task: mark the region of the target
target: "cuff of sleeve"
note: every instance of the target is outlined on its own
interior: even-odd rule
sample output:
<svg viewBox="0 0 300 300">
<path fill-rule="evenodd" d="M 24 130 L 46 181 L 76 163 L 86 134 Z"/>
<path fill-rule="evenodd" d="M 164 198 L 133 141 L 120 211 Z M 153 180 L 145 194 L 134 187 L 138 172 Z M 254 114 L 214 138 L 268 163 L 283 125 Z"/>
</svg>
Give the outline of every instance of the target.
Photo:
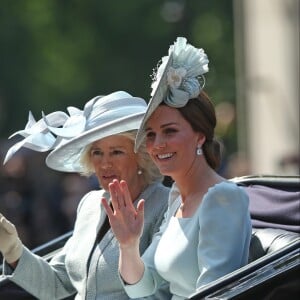
<svg viewBox="0 0 300 300">
<path fill-rule="evenodd" d="M 133 284 L 127 284 L 122 278 L 120 274 L 119 275 L 121 281 L 127 295 L 131 298 L 145 297 L 150 295 L 154 293 L 155 291 L 155 285 L 150 271 L 145 265 L 145 268 L 144 273 L 142 277 L 137 283 Z"/>
<path fill-rule="evenodd" d="M 3 260 L 3 264 L 2 275 L 5 276 L 11 275 L 14 271 L 15 270 L 11 267 L 10 266 L 5 260 L 4 258 Z"/>
<path fill-rule="evenodd" d="M 24 258 L 25 255 L 26 257 L 27 250 L 28 252 L 27 248 L 22 245 L 21 256 L 19 257 L 18 262 L 16 266 L 16 268 L 12 268 L 9 264 L 4 258 L 3 263 L 3 274 L 4 276 L 12 278 L 13 277 L 15 272 L 19 269 L 23 262 Z"/>
</svg>

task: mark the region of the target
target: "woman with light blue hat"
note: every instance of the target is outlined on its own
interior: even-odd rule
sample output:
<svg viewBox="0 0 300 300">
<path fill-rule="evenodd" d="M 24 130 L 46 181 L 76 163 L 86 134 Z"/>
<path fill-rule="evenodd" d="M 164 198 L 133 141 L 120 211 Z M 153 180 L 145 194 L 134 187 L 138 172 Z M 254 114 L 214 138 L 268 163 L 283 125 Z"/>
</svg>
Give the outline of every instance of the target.
<svg viewBox="0 0 300 300">
<path fill-rule="evenodd" d="M 139 251 L 143 253 L 151 242 L 153 236 L 159 229 L 167 206 L 168 188 L 162 185 L 162 176 L 150 158 L 145 149 L 145 145 L 135 154 L 134 149 L 134 140 L 147 106 L 145 101 L 122 91 L 118 91 L 105 96 L 97 96 L 86 103 L 83 110 L 73 107 L 68 107 L 68 114 L 59 111 L 44 115 L 37 123 L 30 112 L 26 129 L 14 133 L 25 137 L 10 148 L 5 159 L 5 164 L 22 146 L 37 151 L 51 151 L 46 159 L 47 166 L 55 170 L 66 172 L 77 172 L 88 176 L 95 173 L 101 189 L 89 192 L 83 197 L 78 206 L 76 220 L 72 236 L 61 251 L 55 255 L 49 263 L 40 257 L 35 255 L 23 245 L 13 224 L 0 214 L 0 249 L 4 258 L 4 275 L 10 280 L 20 286 L 39 299 L 61 299 L 75 294 L 75 299 L 129 299 L 119 279 L 118 270 L 119 249 L 118 242 L 111 231 L 106 213 L 100 202 L 102 197 L 110 199 L 108 185 L 113 180 L 126 180 L 128 184 L 128 192 L 134 206 L 140 198 L 146 199 L 145 208 L 144 228 L 139 247 Z M 149 299 L 169 299 L 168 285 L 166 285 Z"/>
<path fill-rule="evenodd" d="M 112 209 L 104 198 L 102 202 L 107 212 L 113 230 L 120 244 L 119 271 L 126 291 L 132 299 L 153 294 L 162 283 L 169 282 L 173 300 L 186 299 L 205 285 L 247 264 L 251 234 L 251 224 L 248 206 L 249 199 L 242 188 L 220 176 L 216 171 L 220 163 L 220 146 L 214 135 L 214 129 L 216 125 L 216 117 L 213 104 L 203 90 L 204 75 L 208 70 L 208 59 L 202 48 L 198 49 L 187 43 L 185 38 L 179 37 L 169 50 L 168 56 L 162 58 L 162 62 L 157 71 L 152 87 L 151 99 L 136 138 L 136 151 L 146 139 L 146 148 L 152 159 L 163 175 L 171 176 L 174 182 L 170 192 L 168 212 L 159 234 L 141 257 L 138 248 L 142 231 L 145 203 L 143 199 L 138 203 L 137 208 L 131 204 L 126 181 L 115 180 L 108 185 L 112 196 Z"/>
</svg>

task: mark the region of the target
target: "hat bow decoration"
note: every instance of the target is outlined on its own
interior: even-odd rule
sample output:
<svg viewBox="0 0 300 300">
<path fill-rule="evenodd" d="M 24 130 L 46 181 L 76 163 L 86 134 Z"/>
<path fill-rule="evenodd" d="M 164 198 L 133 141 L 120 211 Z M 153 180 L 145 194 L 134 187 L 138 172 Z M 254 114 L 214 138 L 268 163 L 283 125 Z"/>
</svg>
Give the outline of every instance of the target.
<svg viewBox="0 0 300 300">
<path fill-rule="evenodd" d="M 83 111 L 75 107 L 68 107 L 67 110 L 69 115 L 61 111 L 57 111 L 46 115 L 42 112 L 42 118 L 38 121 L 36 121 L 31 111 L 29 112 L 28 121 L 24 130 L 20 130 L 12 134 L 9 139 L 17 135 L 21 135 L 25 138 L 18 142 L 9 149 L 4 160 L 4 164 L 22 147 L 30 149 L 39 152 L 44 152 L 55 149 L 57 146 L 62 144 L 85 131 L 87 126 L 87 121 L 93 110 L 94 105 L 101 96 L 97 96 L 86 103 Z"/>
<path fill-rule="evenodd" d="M 44 152 L 52 149 L 55 144 L 56 140 L 55 136 L 51 133 L 48 127 L 48 123 L 52 126 L 60 126 L 64 124 L 68 118 L 67 114 L 60 111 L 49 114 L 36 122 L 36 121 L 31 111 L 30 110 L 27 123 L 24 130 L 20 130 L 11 135 L 9 139 L 17 135 L 23 136 L 25 138 L 18 142 L 11 147 L 6 154 L 3 165 L 22 147 L 30 149 L 36 151 L 40 152 Z M 46 124 L 45 119 L 48 119 Z"/>
</svg>

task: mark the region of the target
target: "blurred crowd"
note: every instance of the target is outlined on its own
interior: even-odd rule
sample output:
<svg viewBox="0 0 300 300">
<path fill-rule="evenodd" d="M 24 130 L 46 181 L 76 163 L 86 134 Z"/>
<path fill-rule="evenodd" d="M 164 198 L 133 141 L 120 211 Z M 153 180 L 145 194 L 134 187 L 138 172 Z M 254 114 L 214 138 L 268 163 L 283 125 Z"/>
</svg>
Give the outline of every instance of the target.
<svg viewBox="0 0 300 300">
<path fill-rule="evenodd" d="M 2 141 L 0 144 L 0 212 L 15 224 L 21 239 L 28 248 L 32 249 L 73 229 L 76 213 L 76 209 L 80 200 L 84 194 L 93 189 L 99 189 L 98 182 L 95 177 L 86 178 L 76 173 L 65 173 L 52 170 L 46 166 L 45 161 L 47 153 L 41 153 L 23 148 L 18 151 L 4 166 L 3 161 L 6 153 L 11 145 L 9 141 Z M 167 178 L 165 184 L 169 185 L 172 182 Z"/>
<path fill-rule="evenodd" d="M 0 146 L 0 212 L 4 215 L 16 225 L 21 239 L 28 248 L 32 249 L 72 229 L 74 224 L 77 206 L 82 196 L 90 190 L 99 188 L 97 185 L 97 180 L 93 177 L 89 178 L 83 177 L 78 174 L 57 172 L 48 168 L 45 164 L 46 153 L 40 153 L 25 149 L 19 150 L 15 156 L 4 165 L 3 164 L 4 157 L 9 146 L 6 142 L 2 142 Z"/>
<path fill-rule="evenodd" d="M 0 212 L 4 215 L 16 225 L 21 239 L 28 248 L 32 249 L 57 237 L 71 230 L 74 224 L 78 204 L 83 195 L 93 189 L 99 189 L 98 182 L 94 176 L 87 178 L 75 173 L 63 173 L 52 170 L 46 166 L 45 161 L 47 153 L 41 153 L 25 149 L 19 150 L 12 159 L 8 161 L 6 165 L 2 165 L 6 153 L 11 145 L 8 141 L 0 141 Z M 251 169 L 245 156 L 241 153 L 234 153 L 226 159 L 219 172 L 226 178 L 230 178 L 247 175 L 251 175 Z M 165 184 L 170 185 L 172 181 L 166 177 Z M 299 167 L 299 160 L 297 164 Z"/>
</svg>

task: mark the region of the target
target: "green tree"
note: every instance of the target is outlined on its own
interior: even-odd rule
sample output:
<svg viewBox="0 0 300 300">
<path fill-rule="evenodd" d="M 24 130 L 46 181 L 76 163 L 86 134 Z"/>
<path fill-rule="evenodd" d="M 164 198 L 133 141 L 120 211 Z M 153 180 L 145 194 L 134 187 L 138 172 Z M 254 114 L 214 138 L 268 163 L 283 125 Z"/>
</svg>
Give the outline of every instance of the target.
<svg viewBox="0 0 300 300">
<path fill-rule="evenodd" d="M 46 113 L 56 110 L 63 110 L 70 105 L 81 107 L 87 100 L 96 95 L 108 93 L 117 90 L 124 90 L 149 100 L 152 70 L 162 56 L 167 54 L 168 47 L 179 36 L 186 36 L 189 42 L 205 49 L 210 59 L 210 71 L 206 77 L 206 89 L 216 104 L 223 101 L 235 103 L 232 0 L 167 0 L 163 1 L 153 0 L 101 0 L 90 0 L 86 1 L 74 0 L 25 0 L 21 1 L 1 0 L 0 15 L 0 138 L 6 139 L 12 132 L 23 128 L 27 120 L 28 109 L 39 119 L 42 111 Z M 227 138 L 229 147 L 233 151 L 235 147 L 235 129 L 233 128 Z"/>
</svg>

